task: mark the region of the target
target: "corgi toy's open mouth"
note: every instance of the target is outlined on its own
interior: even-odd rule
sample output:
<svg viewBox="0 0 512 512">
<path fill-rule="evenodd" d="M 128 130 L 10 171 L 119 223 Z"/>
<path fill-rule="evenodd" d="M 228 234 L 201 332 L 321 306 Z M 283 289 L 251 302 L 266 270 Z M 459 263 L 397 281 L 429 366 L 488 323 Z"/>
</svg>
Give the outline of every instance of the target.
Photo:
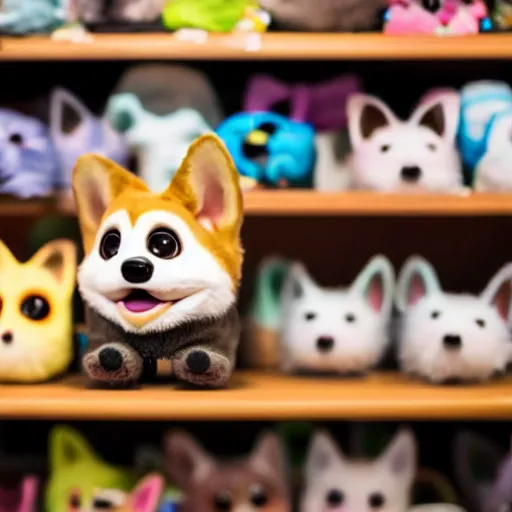
<svg viewBox="0 0 512 512">
<path fill-rule="evenodd" d="M 133 313 L 145 313 L 163 304 L 167 303 L 153 296 L 144 290 L 134 290 L 128 294 L 125 298 L 118 302 L 124 308 Z"/>
</svg>

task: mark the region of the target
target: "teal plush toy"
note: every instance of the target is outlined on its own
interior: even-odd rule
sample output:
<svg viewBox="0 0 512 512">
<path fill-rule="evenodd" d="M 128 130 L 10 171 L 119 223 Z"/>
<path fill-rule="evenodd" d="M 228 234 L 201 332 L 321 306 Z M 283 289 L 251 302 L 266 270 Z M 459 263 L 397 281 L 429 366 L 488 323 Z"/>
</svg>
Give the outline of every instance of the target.
<svg viewBox="0 0 512 512">
<path fill-rule="evenodd" d="M 0 4 L 0 34 L 19 35 L 23 35 L 39 33 L 49 33 L 61 26 L 66 22 L 67 14 L 67 0 L 4 0 Z"/>
</svg>

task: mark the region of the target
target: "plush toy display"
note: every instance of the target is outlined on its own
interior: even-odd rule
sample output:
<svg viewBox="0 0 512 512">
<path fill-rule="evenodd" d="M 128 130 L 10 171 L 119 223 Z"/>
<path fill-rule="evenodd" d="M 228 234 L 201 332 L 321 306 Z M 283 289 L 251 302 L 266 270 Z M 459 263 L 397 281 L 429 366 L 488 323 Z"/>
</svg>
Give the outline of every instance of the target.
<svg viewBox="0 0 512 512">
<path fill-rule="evenodd" d="M 242 196 L 237 172 L 232 160 L 222 143 L 214 134 L 201 136 L 192 146 L 167 190 L 159 194 L 151 193 L 142 180 L 107 159 L 94 155 L 81 156 L 75 169 L 73 184 L 86 255 L 78 275 L 79 289 L 86 304 L 88 329 L 88 351 L 83 359 L 83 366 L 92 381 L 108 384 L 128 385 L 137 382 L 142 373 L 144 359 L 171 360 L 175 377 L 192 384 L 209 387 L 226 387 L 234 365 L 240 330 L 236 301 L 241 276 L 242 252 L 240 237 L 243 214 Z"/>
<path fill-rule="evenodd" d="M 264 512 L 290 512 L 291 508 L 284 452 L 278 437 L 272 433 L 263 434 L 257 441 L 251 454 L 245 458 L 218 461 L 205 451 L 185 432 L 176 431 L 168 434 L 165 444 L 169 474 L 180 487 L 185 495 L 179 512 L 216 512 L 220 510 L 260 510 Z"/>
<path fill-rule="evenodd" d="M 351 285 L 345 289 L 324 289 L 315 284 L 301 264 L 295 263 L 290 269 L 283 289 L 281 301 L 282 321 L 281 328 L 282 366 L 285 371 L 300 371 L 329 372 L 347 374 L 364 374 L 379 362 L 388 345 L 389 336 L 387 331 L 393 302 L 394 284 L 394 272 L 391 264 L 384 256 L 374 256 Z"/>
<path fill-rule="evenodd" d="M 28 476 L 23 478 L 18 487 L 14 488 L 0 487 L 0 512 L 36 512 L 37 508 L 37 498 L 39 483 L 38 479 L 34 476 Z"/>
<path fill-rule="evenodd" d="M 127 471 L 109 465 L 100 459 L 87 442 L 78 432 L 67 426 L 58 425 L 53 428 L 50 434 L 49 448 L 50 456 L 50 472 L 46 490 L 45 503 L 46 512 L 70 512 L 71 508 L 91 503 L 97 488 L 127 490 L 132 488 L 134 482 L 132 477 Z"/>
<path fill-rule="evenodd" d="M 4 244 L 0 241 L 0 273 L 2 277 L 0 287 L 2 309 L 0 319 L 0 382 L 42 382 L 64 372 L 71 362 L 73 353 L 72 338 L 73 333 L 72 310 L 72 296 L 75 284 L 76 266 L 76 250 L 73 242 L 65 240 L 56 240 L 45 245 L 27 263 L 20 263 Z"/>
<path fill-rule="evenodd" d="M 512 2 L 509 0 L 497 0 L 494 5 L 493 19 L 496 27 L 501 30 L 508 31 L 512 29 Z"/>
<path fill-rule="evenodd" d="M 305 484 L 300 505 L 300 512 L 314 512 L 320 510 L 345 510 L 349 512 L 356 512 L 360 510 L 385 510 L 391 512 L 401 512 L 408 509 L 416 470 L 416 445 L 412 432 L 402 429 L 395 437 L 381 455 L 374 461 L 348 459 L 340 450 L 331 437 L 324 431 L 318 431 L 314 436 L 310 447 L 304 474 Z"/>
<path fill-rule="evenodd" d="M 479 296 L 443 292 L 433 266 L 421 257 L 413 256 L 407 260 L 400 273 L 397 288 L 396 304 L 403 316 L 399 347 L 399 358 L 402 368 L 406 373 L 435 383 L 454 382 L 479 382 L 505 372 L 512 355 L 511 337 L 507 328 L 511 296 L 512 264 L 505 265 L 492 279 Z"/>
<path fill-rule="evenodd" d="M 455 145 L 455 140 L 459 119 L 459 95 L 453 91 L 433 95 L 430 99 L 421 102 L 407 121 L 400 121 L 387 106 L 377 98 L 361 94 L 354 95 L 349 99 L 348 110 L 350 138 L 353 152 L 348 161 L 351 172 L 352 187 L 360 189 L 367 189 L 385 192 L 419 192 L 458 193 L 463 192 L 461 163 Z"/>
<path fill-rule="evenodd" d="M 0 34 L 18 35 L 26 35 L 38 33 L 48 33 L 62 25 L 66 22 L 66 17 L 65 0 L 3 0 L 0 3 Z"/>
<path fill-rule="evenodd" d="M 20 198 L 27 198 L 47 196 L 53 191 L 58 174 L 59 167 L 57 155 L 48 130 L 45 125 L 36 119 L 8 109 L 0 109 L 0 194 L 16 196 Z"/>
</svg>

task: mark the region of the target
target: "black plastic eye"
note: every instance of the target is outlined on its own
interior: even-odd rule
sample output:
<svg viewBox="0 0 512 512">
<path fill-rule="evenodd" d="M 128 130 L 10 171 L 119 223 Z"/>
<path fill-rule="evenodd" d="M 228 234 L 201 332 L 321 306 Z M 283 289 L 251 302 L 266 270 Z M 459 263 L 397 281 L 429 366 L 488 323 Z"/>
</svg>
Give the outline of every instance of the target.
<svg viewBox="0 0 512 512">
<path fill-rule="evenodd" d="M 309 312 L 304 315 L 306 321 L 310 321 L 316 318 L 317 316 L 318 315 L 314 312 Z"/>
<path fill-rule="evenodd" d="M 259 485 L 255 485 L 251 487 L 250 494 L 250 500 L 253 505 L 258 508 L 263 507 L 267 504 L 269 500 L 268 495 L 266 491 L 263 486 Z"/>
<path fill-rule="evenodd" d="M 10 135 L 9 140 L 12 143 L 16 145 L 22 145 L 24 141 L 24 140 L 21 134 L 17 133 L 15 133 Z"/>
<path fill-rule="evenodd" d="M 80 508 L 81 504 L 81 500 L 79 494 L 77 493 L 73 493 L 70 497 L 69 501 L 70 507 L 76 509 Z"/>
<path fill-rule="evenodd" d="M 386 145 L 382 145 L 380 148 L 380 151 L 383 153 L 388 152 L 390 150 L 391 146 L 387 144 Z"/>
<path fill-rule="evenodd" d="M 150 252 L 158 258 L 167 259 L 171 259 L 177 257 L 181 251 L 181 245 L 177 234 L 172 230 L 165 228 L 158 228 L 151 232 L 147 241 L 147 247 Z"/>
<path fill-rule="evenodd" d="M 438 311 L 436 310 L 431 313 L 431 318 L 433 319 L 437 319 L 440 315 L 441 313 Z"/>
<path fill-rule="evenodd" d="M 104 234 L 100 243 L 100 256 L 105 260 L 111 259 L 113 257 L 118 253 L 121 242 L 121 234 L 117 229 L 113 229 L 108 231 Z"/>
<path fill-rule="evenodd" d="M 476 319 L 476 323 L 480 328 L 484 328 L 486 324 L 486 322 L 482 319 Z"/>
<path fill-rule="evenodd" d="M 22 314 L 26 317 L 30 319 L 35 321 L 39 321 L 45 319 L 49 315 L 50 311 L 50 306 L 48 301 L 44 297 L 37 295 L 30 295 L 24 299 L 21 305 L 20 309 Z"/>
<path fill-rule="evenodd" d="M 215 509 L 222 512 L 226 512 L 231 510 L 233 505 L 231 496 L 225 492 L 219 492 L 214 498 L 214 505 Z"/>
<path fill-rule="evenodd" d="M 377 492 L 376 493 L 372 493 L 369 497 L 368 501 L 369 505 L 372 509 L 378 509 L 383 507 L 385 503 L 385 499 L 383 495 L 381 493 Z"/>
<path fill-rule="evenodd" d="M 106 509 L 110 509 L 114 508 L 113 504 L 109 501 L 103 498 L 94 498 L 92 506 L 93 509 L 101 509 L 105 510 Z"/>
<path fill-rule="evenodd" d="M 342 491 L 335 489 L 333 489 L 328 492 L 326 499 L 328 506 L 332 507 L 336 507 L 342 505 L 344 501 L 344 495 Z"/>
<path fill-rule="evenodd" d="M 345 316 L 345 320 L 349 323 L 354 323 L 356 321 L 356 317 L 355 315 L 351 313 L 347 313 Z"/>
<path fill-rule="evenodd" d="M 422 0 L 423 7 L 427 10 L 433 13 L 437 12 L 441 7 L 441 0 Z"/>
<path fill-rule="evenodd" d="M 437 146 L 435 144 L 431 143 L 430 143 L 426 145 L 428 146 L 427 147 L 430 151 L 435 152 L 437 150 Z"/>
<path fill-rule="evenodd" d="M 261 124 L 260 124 L 257 129 L 267 133 L 271 135 L 275 133 L 277 130 L 277 126 L 273 123 L 269 122 L 265 122 Z"/>
</svg>

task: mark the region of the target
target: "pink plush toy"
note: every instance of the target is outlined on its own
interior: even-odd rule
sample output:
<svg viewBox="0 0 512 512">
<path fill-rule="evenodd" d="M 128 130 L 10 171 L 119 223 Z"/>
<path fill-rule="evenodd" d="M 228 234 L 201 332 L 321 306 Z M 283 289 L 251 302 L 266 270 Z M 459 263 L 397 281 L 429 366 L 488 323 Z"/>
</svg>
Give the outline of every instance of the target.
<svg viewBox="0 0 512 512">
<path fill-rule="evenodd" d="M 13 489 L 4 487 L 0 487 L 0 512 L 35 512 L 36 508 L 36 502 L 38 486 L 38 479 L 32 476 L 28 476 L 23 479 L 18 488 Z"/>
</svg>

